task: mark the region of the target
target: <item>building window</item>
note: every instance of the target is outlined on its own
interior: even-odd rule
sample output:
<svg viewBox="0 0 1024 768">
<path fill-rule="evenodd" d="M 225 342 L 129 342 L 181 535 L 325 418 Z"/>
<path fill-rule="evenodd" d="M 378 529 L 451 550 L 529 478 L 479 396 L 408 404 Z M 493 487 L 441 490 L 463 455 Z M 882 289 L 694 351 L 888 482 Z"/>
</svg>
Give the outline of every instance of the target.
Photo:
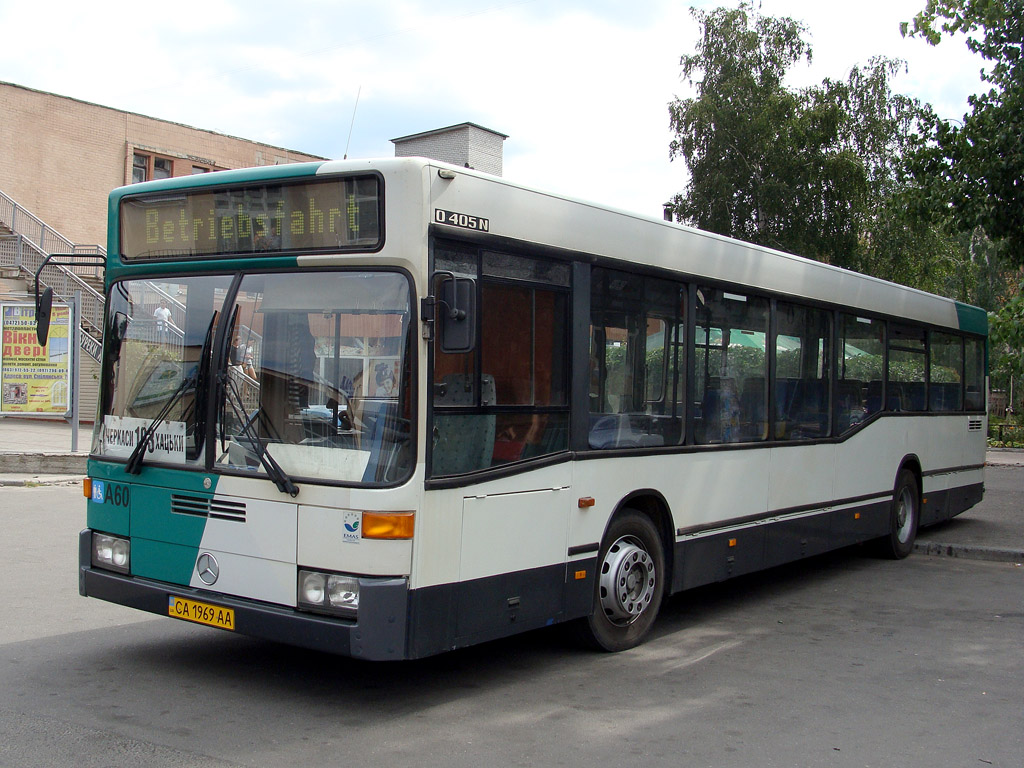
<svg viewBox="0 0 1024 768">
<path fill-rule="evenodd" d="M 196 175 L 210 172 L 210 168 L 199 166 L 193 165 L 191 168 L 191 174 Z"/>
<path fill-rule="evenodd" d="M 173 164 L 171 159 L 157 157 L 153 159 L 153 179 L 161 179 L 170 178 L 172 175 L 172 170 Z"/>
<path fill-rule="evenodd" d="M 132 158 L 132 170 L 131 183 L 138 183 L 154 179 L 164 179 L 173 177 L 173 159 L 164 157 L 155 157 L 146 153 L 134 152 Z"/>
<path fill-rule="evenodd" d="M 136 153 L 133 154 L 132 177 L 132 183 L 146 182 L 149 178 L 149 156 Z"/>
</svg>

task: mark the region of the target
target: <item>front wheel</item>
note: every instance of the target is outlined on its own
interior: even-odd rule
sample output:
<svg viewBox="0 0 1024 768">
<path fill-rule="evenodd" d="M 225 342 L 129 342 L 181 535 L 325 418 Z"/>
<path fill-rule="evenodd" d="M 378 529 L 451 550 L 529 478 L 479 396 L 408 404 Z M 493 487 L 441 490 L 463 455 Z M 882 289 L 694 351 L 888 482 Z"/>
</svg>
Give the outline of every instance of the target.
<svg viewBox="0 0 1024 768">
<path fill-rule="evenodd" d="M 916 538 L 920 516 L 920 495 L 916 477 L 910 470 L 903 470 L 897 479 L 890 519 L 890 533 L 883 541 L 883 551 L 885 555 L 894 559 L 903 559 L 911 553 Z"/>
<path fill-rule="evenodd" d="M 634 510 L 626 510 L 612 521 L 599 551 L 598 570 L 595 580 L 594 610 L 586 620 L 587 639 L 602 650 L 616 652 L 636 646 L 644 640 L 655 620 L 663 598 L 666 571 L 661 537 L 649 518 Z"/>
</svg>

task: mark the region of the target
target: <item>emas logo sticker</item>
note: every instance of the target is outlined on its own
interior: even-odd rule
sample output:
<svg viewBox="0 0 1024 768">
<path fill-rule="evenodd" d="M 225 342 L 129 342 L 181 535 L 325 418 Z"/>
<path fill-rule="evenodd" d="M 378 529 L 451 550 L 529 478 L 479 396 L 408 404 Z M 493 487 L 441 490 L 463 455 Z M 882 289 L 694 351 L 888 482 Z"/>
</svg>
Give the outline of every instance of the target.
<svg viewBox="0 0 1024 768">
<path fill-rule="evenodd" d="M 343 542 L 360 544 L 361 538 L 361 513 L 357 511 L 345 511 L 343 521 Z"/>
</svg>

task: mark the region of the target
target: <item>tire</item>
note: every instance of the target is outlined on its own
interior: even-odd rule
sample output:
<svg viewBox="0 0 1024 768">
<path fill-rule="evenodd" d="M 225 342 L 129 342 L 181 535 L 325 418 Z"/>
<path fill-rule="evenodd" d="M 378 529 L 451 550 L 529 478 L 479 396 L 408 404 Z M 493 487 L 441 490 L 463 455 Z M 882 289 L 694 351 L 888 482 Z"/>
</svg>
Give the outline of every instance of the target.
<svg viewBox="0 0 1024 768">
<path fill-rule="evenodd" d="M 648 517 L 634 510 L 627 509 L 618 515 L 610 525 L 600 548 L 595 583 L 593 611 L 581 626 L 587 643 L 601 650 L 615 652 L 632 648 L 644 641 L 656 618 L 664 595 L 666 571 L 663 545 L 657 529 Z"/>
<path fill-rule="evenodd" d="M 920 517 L 920 495 L 916 475 L 911 471 L 906 469 L 901 471 L 897 479 L 890 517 L 890 533 L 882 542 L 883 555 L 893 559 L 904 559 L 912 552 L 917 533 Z"/>
</svg>

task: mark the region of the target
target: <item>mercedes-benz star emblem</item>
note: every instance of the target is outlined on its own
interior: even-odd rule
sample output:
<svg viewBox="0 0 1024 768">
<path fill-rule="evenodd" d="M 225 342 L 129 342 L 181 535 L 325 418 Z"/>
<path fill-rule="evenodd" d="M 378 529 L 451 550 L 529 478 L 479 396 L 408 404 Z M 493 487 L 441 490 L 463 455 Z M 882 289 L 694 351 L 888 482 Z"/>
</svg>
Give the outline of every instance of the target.
<svg viewBox="0 0 1024 768">
<path fill-rule="evenodd" d="M 208 585 L 213 585 L 217 580 L 219 576 L 219 565 L 215 557 L 209 553 L 202 553 L 199 557 L 196 564 L 196 570 L 201 580 Z"/>
</svg>

